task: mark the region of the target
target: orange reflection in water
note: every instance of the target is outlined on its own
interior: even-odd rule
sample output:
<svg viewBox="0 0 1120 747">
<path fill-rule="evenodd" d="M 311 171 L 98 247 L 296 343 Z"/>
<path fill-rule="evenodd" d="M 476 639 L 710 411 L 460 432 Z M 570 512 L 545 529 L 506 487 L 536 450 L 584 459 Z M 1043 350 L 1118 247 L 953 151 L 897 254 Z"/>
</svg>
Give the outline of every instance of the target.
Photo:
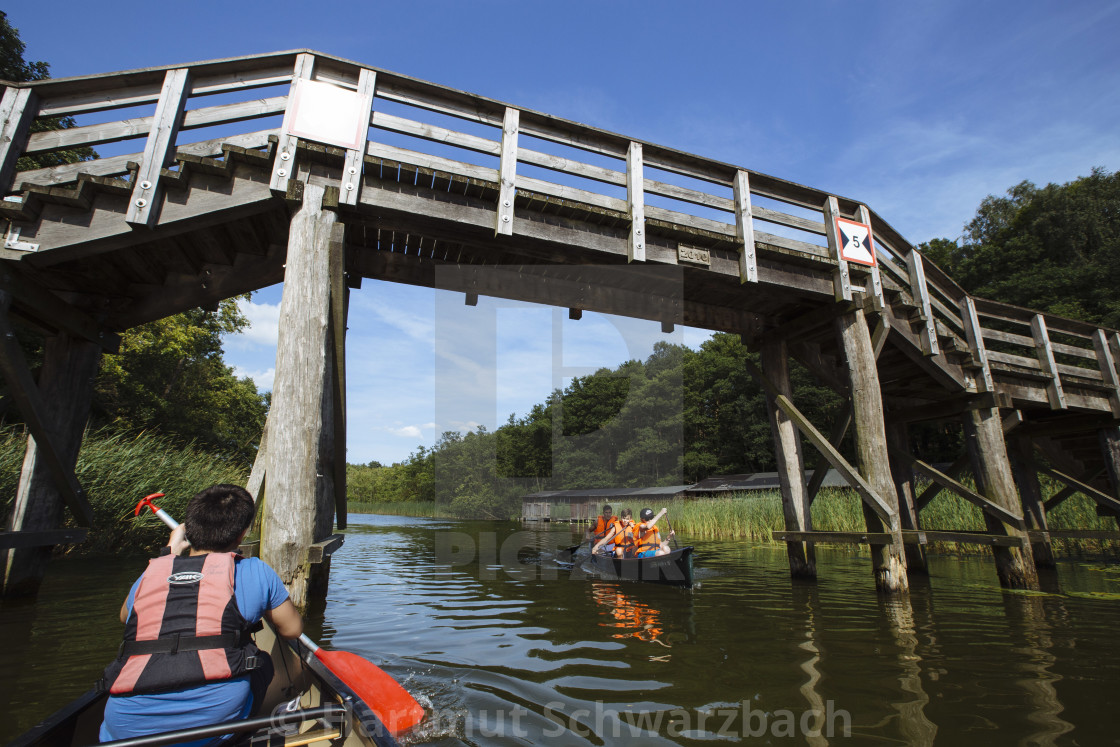
<svg viewBox="0 0 1120 747">
<path fill-rule="evenodd" d="M 650 605 L 620 591 L 616 585 L 595 580 L 592 584 L 592 599 L 606 609 L 600 614 L 604 619 L 599 622 L 600 626 L 617 629 L 611 636 L 618 639 L 633 637 L 649 642 L 657 642 L 664 646 L 669 646 L 659 639 L 664 633 L 661 621 L 661 612 Z"/>
</svg>

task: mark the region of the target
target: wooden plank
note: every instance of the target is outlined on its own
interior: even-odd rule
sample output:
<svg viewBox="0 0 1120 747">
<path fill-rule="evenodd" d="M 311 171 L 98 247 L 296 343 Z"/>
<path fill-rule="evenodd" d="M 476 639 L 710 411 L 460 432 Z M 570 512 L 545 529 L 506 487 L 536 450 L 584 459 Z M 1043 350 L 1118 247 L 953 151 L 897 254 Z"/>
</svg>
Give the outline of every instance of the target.
<svg viewBox="0 0 1120 747">
<path fill-rule="evenodd" d="M 627 254 L 628 262 L 645 261 L 646 257 L 644 178 L 642 151 L 643 145 L 638 142 L 631 142 L 627 156 L 627 202 L 631 225 Z"/>
<path fill-rule="evenodd" d="M 823 222 L 791 215 L 759 206 L 752 206 L 751 213 L 755 219 L 761 220 L 809 232 L 824 237 L 826 233 Z M 749 173 L 742 169 L 743 173 Z"/>
<path fill-rule="evenodd" d="M 1045 319 L 1042 314 L 1035 314 L 1031 321 L 1032 333 L 1041 370 L 1051 379 L 1047 391 L 1051 409 L 1067 409 L 1067 404 L 1057 365 L 1051 345 Z"/>
<path fill-rule="evenodd" d="M 923 353 L 929 356 L 938 355 L 940 351 L 934 317 L 924 267 L 924 258 L 920 252 L 913 251 L 906 257 L 909 271 L 909 283 L 912 294 L 918 302 L 923 321 L 923 325 L 920 337 Z"/>
<path fill-rule="evenodd" d="M 1106 332 L 1102 329 L 1097 329 L 1093 339 L 1095 354 L 1102 380 L 1108 388 L 1109 392 L 1108 397 L 1111 410 L 1114 417 L 1120 418 L 1120 379 L 1116 366 L 1116 362 L 1111 350 Z"/>
<path fill-rule="evenodd" d="M 961 544 L 978 544 L 996 547 L 1019 548 L 1023 547 L 1023 537 L 976 532 L 933 530 L 923 530 L 911 531 L 903 530 L 903 536 L 904 542 L 926 545 L 932 542 L 949 542 Z"/>
<path fill-rule="evenodd" d="M 893 534 L 886 532 L 875 533 L 871 532 L 815 531 L 787 531 L 771 531 L 771 538 L 776 541 L 818 543 L 853 544 L 884 545 L 892 544 L 894 540 Z"/>
<path fill-rule="evenodd" d="M 966 340 L 973 358 L 979 365 L 980 375 L 976 383 L 978 391 L 983 392 L 995 391 L 994 381 L 992 377 L 986 349 L 974 300 L 966 295 L 960 299 L 961 319 L 964 324 Z"/>
<path fill-rule="evenodd" d="M 502 144 L 499 173 L 500 182 L 497 209 L 495 219 L 495 235 L 513 236 L 514 205 L 516 196 L 519 110 L 507 106 L 503 123 Z"/>
<path fill-rule="evenodd" d="M 852 423 L 852 408 L 850 402 L 846 404 L 835 424 L 829 438 L 829 443 L 838 451 L 841 443 Z M 808 500 L 810 504 L 814 501 L 827 475 L 828 469 L 828 460 L 821 454 L 818 459 L 813 472 L 808 483 L 807 490 Z"/>
<path fill-rule="evenodd" d="M 648 193 L 670 198 L 684 202 L 730 213 L 735 213 L 735 202 L 731 199 L 668 183 L 644 179 L 644 190 Z"/>
<path fill-rule="evenodd" d="M 362 69 L 359 75 L 357 92 L 361 99 L 360 111 L 365 112 L 367 127 L 363 129 L 362 147 L 355 149 L 347 149 L 342 171 L 339 204 L 349 206 L 356 206 L 360 203 L 359 196 L 363 182 L 362 175 L 365 158 L 365 144 L 368 139 L 367 132 L 376 89 L 376 73 L 368 69 Z"/>
<path fill-rule="evenodd" d="M 63 331 L 94 343 L 111 353 L 117 353 L 120 345 L 120 336 L 108 330 L 92 317 L 68 304 L 57 296 L 26 277 L 18 277 L 7 267 L 0 265 L 0 290 L 10 293 L 22 314 L 33 318 L 39 323 L 59 331 Z"/>
<path fill-rule="evenodd" d="M 1081 493 L 1114 512 L 1120 513 L 1120 500 L 1083 482 L 1064 472 L 1048 467 L 1040 466 L 1040 471 L 1044 473 Z"/>
<path fill-rule="evenodd" d="M 1120 541 L 1120 532 L 1113 530 L 1056 530 L 1034 531 L 1028 531 L 1028 535 L 1033 541 L 1036 536 L 1040 537 L 1048 537 L 1051 539 L 1091 539 Z"/>
<path fill-rule="evenodd" d="M 367 157 L 388 160 L 452 174 L 458 176 L 497 184 L 499 180 L 499 173 L 497 169 L 466 163 L 382 143 L 371 141 L 366 146 Z"/>
<path fill-rule="evenodd" d="M 734 209 L 736 220 L 736 237 L 740 246 L 739 263 L 741 283 L 758 283 L 758 270 L 748 172 L 744 170 L 738 170 L 733 185 Z"/>
<path fill-rule="evenodd" d="M 971 490 L 956 480 L 932 466 L 910 455 L 906 455 L 915 469 L 943 487 L 950 490 L 983 510 L 991 514 L 1003 522 L 1019 529 L 1026 529 L 1024 518 L 1008 510 Z"/>
<path fill-rule="evenodd" d="M 146 135 L 151 131 L 154 116 L 35 133 L 31 136 L 26 150 L 29 154 L 54 150 L 111 143 Z M 274 115 L 284 111 L 287 100 L 286 96 L 221 105 L 185 111 L 179 128 L 180 132 L 195 129 L 239 122 Z"/>
<path fill-rule="evenodd" d="M 27 366 L 24 356 L 9 320 L 8 311 L 11 301 L 11 295 L 0 290 L 0 352 L 0 371 L 8 382 L 10 392 L 34 437 L 38 452 L 42 454 L 49 472 L 64 500 L 79 522 L 87 526 L 91 525 L 93 520 L 93 510 L 84 492 L 56 444 L 56 440 L 45 405 Z"/>
<path fill-rule="evenodd" d="M 428 141 L 494 156 L 501 156 L 501 144 L 497 141 L 393 115 L 380 111 L 374 111 L 370 122 L 372 127 L 409 136 Z M 550 157 L 520 148 L 518 154 L 519 159 L 531 163 L 538 156 Z M 568 170 L 562 167 L 557 170 Z"/>
<path fill-rule="evenodd" d="M 530 192 L 610 210 L 624 216 L 628 214 L 628 204 L 625 200 L 580 189 L 525 176 L 520 174 L 517 178 L 518 189 L 523 193 Z"/>
<path fill-rule="evenodd" d="M 1037 358 L 1028 358 L 1023 356 L 993 351 L 988 351 L 986 355 L 990 362 L 995 363 L 1003 363 L 1029 369 L 1040 372 L 1039 376 L 1043 378 L 1047 378 L 1042 372 L 1042 365 Z"/>
<path fill-rule="evenodd" d="M 924 545 L 934 542 L 947 542 L 963 544 L 977 544 L 1008 547 L 1022 547 L 1022 538 L 976 532 L 937 531 L 927 530 L 901 530 L 902 541 L 907 545 Z M 828 531 L 797 532 L 786 531 L 773 531 L 770 536 L 774 541 L 846 544 L 875 545 L 891 544 L 893 537 L 890 533 Z"/>
<path fill-rule="evenodd" d="M 622 187 L 626 187 L 626 174 L 621 171 L 610 169 L 524 148 L 518 147 L 518 160 L 522 162 L 543 168 L 604 183 Z M 494 144 L 500 151 L 500 144 Z"/>
<path fill-rule="evenodd" d="M 871 280 L 871 296 L 873 308 L 877 311 L 881 311 L 884 307 L 885 303 L 883 293 L 882 281 L 878 264 L 870 267 L 869 273 Z M 867 206 L 860 204 L 857 209 L 857 219 L 868 226 L 869 232 L 873 232 L 871 226 L 871 218 Z M 869 234 L 869 239 L 874 249 L 874 237 Z"/>
<path fill-rule="evenodd" d="M 5 531 L 0 531 L 0 550 L 19 548 L 30 548 L 47 547 L 57 545 L 79 544 L 86 541 L 89 529 L 85 527 L 39 531 L 21 531 L 17 532 Z"/>
<path fill-rule="evenodd" d="M 328 558 L 343 545 L 345 538 L 343 534 L 332 534 L 325 539 L 311 545 L 308 549 L 307 558 L 307 562 L 311 564 L 317 564 L 321 563 Z"/>
<path fill-rule="evenodd" d="M 276 154 L 269 186 L 273 193 L 281 195 L 287 194 L 289 180 L 295 175 L 296 163 L 296 146 L 299 139 L 288 133 L 294 113 L 290 106 L 285 109 L 284 116 L 276 149 Z M 296 56 L 288 97 L 289 102 L 293 101 L 293 97 L 300 80 L 311 80 L 315 61 L 314 54 L 302 53 Z"/>
<path fill-rule="evenodd" d="M 829 196 L 825 201 L 823 210 L 825 219 L 826 235 L 831 258 L 837 262 L 837 266 L 834 276 L 834 296 L 837 301 L 852 301 L 852 289 L 848 264 L 841 256 L 834 228 L 835 220 L 840 214 L 838 200 L 833 196 Z"/>
<path fill-rule="evenodd" d="M 24 88 L 5 87 L 3 97 L 0 101 L 0 191 L 7 193 L 10 189 L 17 162 L 28 140 L 31 124 L 37 113 L 37 99 L 32 89 Z"/>
<path fill-rule="evenodd" d="M 186 93 L 189 82 L 189 71 L 183 67 L 167 72 L 139 168 L 136 174 L 125 221 L 133 226 L 151 227 L 157 220 L 159 211 L 155 209 L 162 196 L 161 170 L 173 160 L 176 139 L 186 101 Z"/>
</svg>

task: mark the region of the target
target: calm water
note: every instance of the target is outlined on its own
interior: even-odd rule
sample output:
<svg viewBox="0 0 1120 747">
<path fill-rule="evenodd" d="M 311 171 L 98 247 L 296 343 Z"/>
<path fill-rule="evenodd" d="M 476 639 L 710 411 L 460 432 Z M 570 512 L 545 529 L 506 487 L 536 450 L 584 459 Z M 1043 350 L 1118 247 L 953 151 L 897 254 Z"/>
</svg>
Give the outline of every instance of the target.
<svg viewBox="0 0 1120 747">
<path fill-rule="evenodd" d="M 1120 743 L 1113 712 L 1120 688 L 1120 565 L 1065 560 L 1057 573 L 1060 594 L 1014 595 L 998 589 L 991 558 L 933 558 L 929 584 L 916 584 L 907 603 L 883 601 L 874 593 L 868 558 L 818 548 L 819 584 L 794 584 L 788 576 L 784 550 L 735 542 L 698 542 L 697 587 L 691 591 L 612 581 L 550 562 L 552 550 L 573 543 L 567 526 L 528 532 L 512 525 L 357 516 L 332 568 L 332 589 L 325 608 L 309 616 L 309 632 L 326 646 L 354 651 L 383 666 L 433 711 L 406 744 L 685 744 L 745 740 L 776 744 L 1102 745 Z M 116 612 L 142 560 L 111 563 L 55 563 L 37 605 L 5 605 L 0 613 L 3 708 L 16 717 L 0 726 L 3 742 L 87 688 L 120 642 Z"/>
</svg>

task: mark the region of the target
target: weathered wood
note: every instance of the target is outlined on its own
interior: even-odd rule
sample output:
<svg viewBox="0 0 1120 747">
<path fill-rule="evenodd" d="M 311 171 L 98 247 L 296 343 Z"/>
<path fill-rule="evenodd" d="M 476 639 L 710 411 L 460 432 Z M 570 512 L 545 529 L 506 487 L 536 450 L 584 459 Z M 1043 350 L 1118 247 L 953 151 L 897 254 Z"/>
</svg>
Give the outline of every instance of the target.
<svg viewBox="0 0 1120 747">
<path fill-rule="evenodd" d="M 1098 438 L 1105 467 L 1113 495 L 1120 496 L 1120 427 L 1110 426 L 1098 429 Z M 1119 526 L 1120 524 L 1120 512 L 1111 512 Z"/>
<path fill-rule="evenodd" d="M 978 409 L 967 412 L 962 418 L 966 441 L 978 490 L 990 502 L 1013 514 L 1019 502 L 1007 454 L 999 410 Z M 993 547 L 998 579 L 1002 586 L 1009 588 L 1039 589 L 1039 581 L 1032 555 L 1015 548 Z M 984 511 L 984 519 L 990 533 L 1024 537 L 1023 530 L 1008 525 L 993 516 L 992 511 Z"/>
<path fill-rule="evenodd" d="M 376 88 L 376 72 L 363 68 L 360 73 L 357 92 L 362 100 L 358 110 L 365 112 L 366 127 L 362 129 L 363 134 L 361 148 L 347 149 L 343 167 L 339 201 L 341 205 L 356 206 L 360 203 L 360 192 L 363 182 L 362 175 L 365 158 L 365 144 L 368 139 L 368 131 Z"/>
<path fill-rule="evenodd" d="M 42 460 L 44 472 L 50 476 L 65 502 L 78 520 L 87 526 L 92 523 L 93 511 L 83 490 L 74 476 L 73 468 L 55 434 L 53 411 L 47 404 L 31 376 L 8 316 L 11 299 L 9 294 L 0 290 L 0 373 L 6 378 L 11 393 L 35 441 L 35 462 Z M 93 378 L 90 373 L 85 383 Z"/>
<path fill-rule="evenodd" d="M 797 428 L 788 415 L 777 406 L 772 391 L 788 398 L 792 396 L 792 386 L 790 382 L 788 353 L 784 338 L 770 338 L 762 345 L 761 358 L 763 373 L 772 386 L 772 390 L 768 390 L 766 400 L 778 472 L 785 528 L 791 531 L 812 531 L 810 504 L 805 483 L 803 458 Z M 791 575 L 798 578 L 816 578 L 815 555 L 812 545 L 789 543 L 787 549 Z"/>
<path fill-rule="evenodd" d="M 5 87 L 3 97 L 0 101 L 0 192 L 6 193 L 10 189 L 12 177 L 15 173 L 16 163 L 26 144 L 30 133 L 30 126 L 35 117 L 37 109 L 37 97 L 32 89 L 26 88 Z"/>
<path fill-rule="evenodd" d="M 1047 390 L 1051 409 L 1067 409 L 1067 404 L 1052 346 L 1050 341 L 1045 318 L 1042 314 L 1035 314 L 1032 318 L 1031 323 L 1032 335 L 1035 343 L 1040 369 L 1051 379 Z"/>
<path fill-rule="evenodd" d="M 758 271 L 751 201 L 748 171 L 738 170 L 733 185 L 733 197 L 736 221 L 736 236 L 741 248 L 739 257 L 740 277 L 741 282 L 758 282 Z"/>
<path fill-rule="evenodd" d="M 975 505 L 986 513 L 1009 525 L 1021 530 L 1027 528 L 1023 517 L 1013 510 L 1008 509 L 969 489 L 961 483 L 938 470 L 931 465 L 909 455 L 909 462 L 913 467 L 944 488 L 948 489 Z"/>
<path fill-rule="evenodd" d="M 638 142 L 631 142 L 627 154 L 627 202 L 631 225 L 627 254 L 628 262 L 646 261 L 646 244 L 645 223 L 646 219 L 644 189 L 643 146 Z"/>
<path fill-rule="evenodd" d="M 966 339 L 973 359 L 979 367 L 980 375 L 976 382 L 976 387 L 979 392 L 995 391 L 995 386 L 990 367 L 977 312 L 974 300 L 969 296 L 965 295 L 960 301 L 961 318 L 965 328 Z"/>
<path fill-rule="evenodd" d="M 828 442 L 838 451 L 841 443 L 852 423 L 852 409 L 850 403 L 847 403 L 834 424 Z M 807 487 L 808 500 L 811 505 L 817 496 L 827 474 L 829 464 L 827 458 L 820 453 Z"/>
<path fill-rule="evenodd" d="M 133 188 L 125 218 L 126 222 L 134 226 L 150 227 L 156 222 L 159 212 L 158 207 L 162 197 L 161 170 L 172 161 L 175 150 L 175 141 L 182 120 L 189 83 L 189 69 L 181 68 L 167 72 L 139 168 L 135 176 Z"/>
<path fill-rule="evenodd" d="M 883 287 L 877 257 L 876 264 L 868 268 L 871 284 L 869 296 L 872 308 L 876 311 L 882 311 L 885 305 L 885 300 L 883 294 Z M 869 242 L 874 252 L 876 244 L 874 239 L 870 213 L 867 207 L 861 204 L 857 206 L 856 215 L 858 221 L 867 225 L 869 230 Z"/>
<path fill-rule="evenodd" d="M 1108 397 L 1111 410 L 1113 417 L 1120 418 L 1120 378 L 1108 339 L 1107 333 L 1103 329 L 1098 329 L 1093 337 L 1094 350 L 1095 356 L 1103 381 L 1109 390 Z"/>
<path fill-rule="evenodd" d="M 323 423 L 326 368 L 330 305 L 330 236 L 337 216 L 322 208 L 324 188 L 310 183 L 305 187 L 302 207 L 292 216 L 277 345 L 277 366 L 270 413 L 267 477 L 268 484 L 262 540 L 262 557 L 281 577 L 298 607 L 308 604 L 308 569 L 304 562 L 308 547 L 322 537 L 316 537 L 319 463 Z"/>
<path fill-rule="evenodd" d="M 915 509 L 920 512 L 924 508 L 946 488 L 945 484 L 934 481 L 915 499 Z M 951 466 L 944 471 L 945 475 L 955 480 L 963 473 L 970 462 L 970 455 L 966 452 L 953 462 Z"/>
<path fill-rule="evenodd" d="M 914 477 L 911 463 L 904 456 L 912 454 L 908 428 L 906 422 L 895 422 L 888 426 L 890 466 L 896 494 L 898 498 L 900 523 L 903 530 L 920 530 L 919 515 L 914 502 Z M 906 544 L 905 549 L 908 574 L 929 574 L 924 550 L 918 545 Z"/>
<path fill-rule="evenodd" d="M 837 301 L 852 301 L 852 289 L 848 262 L 842 258 L 838 241 L 835 232 L 835 218 L 840 216 L 839 204 L 837 198 L 829 195 L 824 202 L 823 212 L 830 257 L 838 263 L 834 275 L 834 296 Z"/>
<path fill-rule="evenodd" d="M 1120 516 L 1120 502 L 1114 497 L 1064 472 L 1053 468 L 1041 467 L 1040 471 L 1061 482 L 1092 499 L 1105 508 Z"/>
<path fill-rule="evenodd" d="M 339 530 L 347 527 L 346 429 L 346 366 L 345 347 L 347 324 L 349 290 L 346 285 L 346 259 L 345 228 L 343 224 L 337 223 L 331 228 L 330 245 L 330 333 L 332 364 L 332 382 L 333 464 L 333 484 L 336 521 Z"/>
<path fill-rule="evenodd" d="M 934 317 L 924 267 L 924 258 L 920 252 L 912 251 L 906 256 L 909 272 L 910 288 L 913 295 L 918 302 L 923 324 L 920 336 L 923 352 L 927 355 L 937 355 L 940 351 Z"/>
<path fill-rule="evenodd" d="M 344 535 L 340 534 L 332 534 L 324 539 L 313 544 L 308 548 L 307 562 L 311 564 L 319 564 L 330 558 L 343 544 L 345 539 Z"/>
<path fill-rule="evenodd" d="M 80 521 L 92 524 L 92 512 L 73 474 L 90 408 L 94 380 L 102 349 L 89 341 L 61 334 L 48 337 L 45 342 L 43 362 L 36 391 L 39 399 L 41 426 L 48 429 L 49 439 L 36 435 L 28 439 L 21 475 L 7 528 L 13 532 L 41 534 L 40 541 L 48 536 L 43 533 L 57 532 L 63 523 L 64 492 L 59 489 L 60 481 L 75 492 L 69 503 Z M 3 567 L 3 596 L 32 596 L 37 593 L 51 555 L 52 543 L 36 541 L 35 545 L 14 547 L 7 554 Z M 29 423 L 37 415 L 23 412 Z M 60 538 L 59 543 L 73 541 Z"/>
<path fill-rule="evenodd" d="M 0 550 L 36 548 L 45 548 L 49 549 L 56 545 L 80 544 L 86 540 L 88 535 L 88 528 L 82 527 L 80 528 L 59 529 L 44 531 L 0 531 Z"/>
<path fill-rule="evenodd" d="M 495 235 L 513 236 L 514 205 L 516 196 L 519 111 L 512 107 L 506 107 L 503 125 L 499 174 L 500 182 L 497 210 L 495 218 Z"/>
<path fill-rule="evenodd" d="M 860 472 L 887 508 L 887 516 L 869 510 L 865 502 L 864 514 L 869 532 L 890 532 L 896 542 L 872 547 L 872 559 L 877 589 L 888 593 L 905 592 L 908 588 L 905 559 L 903 555 L 898 500 L 890 469 L 885 423 L 873 348 L 863 311 L 858 309 L 840 317 L 837 321 L 839 338 L 847 359 L 851 389 L 856 452 Z"/>
<path fill-rule="evenodd" d="M 94 342 L 108 352 L 114 353 L 119 350 L 120 336 L 106 329 L 92 317 L 68 304 L 51 292 L 25 277 L 17 277 L 14 271 L 0 264 L 0 290 L 9 293 L 13 300 L 13 312 L 32 320 L 38 325 Z"/>
<path fill-rule="evenodd" d="M 949 542 L 965 544 L 978 544 L 1007 547 L 1023 547 L 1021 538 L 975 532 L 933 531 L 929 530 L 903 530 L 901 535 L 905 548 L 915 547 L 935 542 Z M 774 541 L 880 545 L 891 542 L 894 537 L 891 533 L 827 531 L 798 532 L 788 531 L 772 531 L 771 536 Z"/>
<path fill-rule="evenodd" d="M 294 119 L 293 107 L 288 106 L 285 111 L 276 150 L 276 155 L 269 187 L 275 194 L 286 195 L 289 181 L 295 174 L 296 164 L 296 146 L 299 138 L 287 133 Z M 307 53 L 300 53 L 295 60 L 287 101 L 292 102 L 300 80 L 311 80 L 316 56 Z"/>
<path fill-rule="evenodd" d="M 252 468 L 245 488 L 253 498 L 258 507 L 257 521 L 259 522 L 263 514 L 258 510 L 265 498 L 267 487 L 268 441 L 268 416 L 266 418 Z"/>
<path fill-rule="evenodd" d="M 1036 539 L 1032 531 L 1046 532 L 1048 528 L 1046 514 L 1046 509 L 1039 480 L 1030 437 L 1026 432 L 1020 430 L 1005 437 L 1008 447 L 1008 454 L 1015 481 L 1019 491 L 1035 564 L 1037 568 L 1054 568 L 1055 562 L 1052 547 L 1047 539 Z"/>
</svg>

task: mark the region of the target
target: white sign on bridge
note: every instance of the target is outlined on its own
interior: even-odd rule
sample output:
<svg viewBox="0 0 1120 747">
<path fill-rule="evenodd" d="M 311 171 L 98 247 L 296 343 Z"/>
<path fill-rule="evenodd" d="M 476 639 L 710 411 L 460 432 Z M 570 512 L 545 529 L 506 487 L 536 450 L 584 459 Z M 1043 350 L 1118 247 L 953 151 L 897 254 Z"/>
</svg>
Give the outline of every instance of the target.
<svg viewBox="0 0 1120 747">
<path fill-rule="evenodd" d="M 871 229 L 869 225 L 838 217 L 835 220 L 836 238 L 840 253 L 840 258 L 847 261 L 872 266 L 877 265 L 871 234 Z"/>
</svg>

